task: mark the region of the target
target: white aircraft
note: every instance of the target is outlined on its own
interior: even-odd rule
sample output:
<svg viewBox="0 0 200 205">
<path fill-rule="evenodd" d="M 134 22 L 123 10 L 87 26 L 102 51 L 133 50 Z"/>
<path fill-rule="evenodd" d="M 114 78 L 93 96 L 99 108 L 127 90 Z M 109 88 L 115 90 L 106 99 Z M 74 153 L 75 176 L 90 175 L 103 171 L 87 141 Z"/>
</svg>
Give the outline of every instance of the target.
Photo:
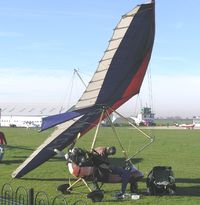
<svg viewBox="0 0 200 205">
<path fill-rule="evenodd" d="M 196 124 L 181 124 L 175 123 L 175 126 L 180 127 L 187 129 L 194 129 L 195 125 Z"/>
</svg>

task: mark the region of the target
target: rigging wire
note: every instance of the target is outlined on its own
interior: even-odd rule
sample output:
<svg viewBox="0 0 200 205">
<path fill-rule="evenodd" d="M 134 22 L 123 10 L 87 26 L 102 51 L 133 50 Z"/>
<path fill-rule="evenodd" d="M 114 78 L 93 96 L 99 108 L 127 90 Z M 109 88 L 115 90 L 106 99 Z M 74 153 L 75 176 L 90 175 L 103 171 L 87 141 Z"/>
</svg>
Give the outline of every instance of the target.
<svg viewBox="0 0 200 205">
<path fill-rule="evenodd" d="M 114 111 L 111 107 L 110 109 L 121 117 L 128 121 L 129 124 L 142 134 L 149 140 L 149 142 L 140 147 L 135 153 L 135 154 L 128 158 L 126 158 L 126 161 L 129 161 L 135 157 L 135 156 L 141 152 L 146 148 L 151 145 L 154 141 L 155 137 L 153 136 L 152 138 L 152 135 L 147 134 L 140 129 L 132 123 L 126 118 L 115 110 Z M 127 157 L 127 152 L 126 155 Z"/>
<path fill-rule="evenodd" d="M 70 106 L 71 99 L 72 93 L 74 82 L 75 74 L 75 70 L 73 73 L 72 82 L 71 80 L 71 85 L 68 98 L 67 103 L 67 108 L 71 107 Z"/>
<path fill-rule="evenodd" d="M 120 138 L 117 133 L 111 119 L 109 114 L 107 110 L 105 110 L 107 117 L 109 121 L 114 134 L 115 135 L 118 142 L 122 150 L 122 152 L 127 160 L 128 157 L 127 152 L 125 150 L 120 139 Z"/>
<path fill-rule="evenodd" d="M 137 94 L 135 106 L 134 115 L 135 117 L 137 112 L 138 107 L 139 95 L 140 94 Z"/>
<path fill-rule="evenodd" d="M 149 100 L 151 111 L 151 113 L 154 113 L 153 108 L 153 92 L 152 85 L 151 70 L 151 65 L 150 63 L 147 71 L 148 82 L 148 86 Z M 153 135 L 154 133 L 153 134 L 153 129 L 151 129 L 153 128 L 149 129 L 149 134 Z"/>
<path fill-rule="evenodd" d="M 86 89 L 86 84 L 80 74 L 78 70 L 79 69 L 74 69 L 71 79 L 69 82 L 68 86 L 66 87 L 69 88 L 69 92 L 66 92 L 66 94 L 63 101 L 60 109 L 59 112 L 60 114 L 64 109 L 64 104 L 66 101 L 67 98 L 67 106 L 66 106 L 68 110 L 70 107 L 71 100 L 72 96 L 72 92 L 74 87 L 75 76 L 77 76 L 80 80 L 81 82 L 84 86 Z"/>
<path fill-rule="evenodd" d="M 80 75 L 77 69 L 74 69 L 74 74 L 76 74 L 79 78 L 85 87 L 86 89 L 87 85 L 86 84 Z"/>
<path fill-rule="evenodd" d="M 149 98 L 150 106 L 153 112 L 153 99 L 152 84 L 151 71 L 151 67 L 150 65 L 147 71 L 148 83 Z"/>
<path fill-rule="evenodd" d="M 67 96 L 68 96 L 68 101 L 69 103 L 70 93 L 69 96 L 68 95 L 68 91 L 67 93 L 66 91 L 66 93 L 61 104 L 61 106 L 59 112 L 60 114 L 64 109 L 64 104 L 67 98 Z M 72 86 L 74 78 L 74 71 L 72 75 L 72 76 L 68 84 L 67 88 L 71 88 L 69 89 L 72 90 Z"/>
</svg>

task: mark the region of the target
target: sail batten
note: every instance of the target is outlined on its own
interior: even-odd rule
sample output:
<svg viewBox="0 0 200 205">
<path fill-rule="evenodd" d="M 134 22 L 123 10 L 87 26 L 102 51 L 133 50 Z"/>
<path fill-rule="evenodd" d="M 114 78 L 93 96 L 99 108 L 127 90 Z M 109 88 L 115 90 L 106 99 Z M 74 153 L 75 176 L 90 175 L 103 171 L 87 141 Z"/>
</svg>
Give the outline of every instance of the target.
<svg viewBox="0 0 200 205">
<path fill-rule="evenodd" d="M 106 59 L 102 59 L 101 58 L 100 63 L 105 61 L 112 60 L 112 58 L 104 58 Z"/>
<path fill-rule="evenodd" d="M 127 31 L 128 27 L 129 26 L 125 26 L 123 27 L 117 27 L 113 30 L 115 31 L 123 29 L 126 29 Z"/>
<path fill-rule="evenodd" d="M 100 75 L 101 77 L 101 74 L 107 71 L 107 69 L 106 68 L 102 69 L 104 68 L 100 69 L 96 72 L 96 76 Z M 93 82 L 92 80 L 91 82 Z M 98 80 L 98 77 L 97 78 Z"/>
<path fill-rule="evenodd" d="M 103 82 L 104 79 L 102 78 L 98 79 L 96 76 L 96 79 L 90 82 L 93 83 Z"/>
<path fill-rule="evenodd" d="M 90 94 L 90 93 L 95 91 L 95 92 L 99 90 L 99 88 L 102 84 L 100 86 L 95 89 L 91 89 L 86 91 L 85 93 Z M 97 96 L 92 97 L 95 98 Z M 83 99 L 84 99 L 84 98 L 83 97 Z"/>
<path fill-rule="evenodd" d="M 117 47 L 114 48 L 110 49 L 108 49 L 104 52 L 116 51 L 117 49 Z"/>
<path fill-rule="evenodd" d="M 116 38 L 114 39 L 115 38 L 111 39 L 110 38 L 109 42 L 115 41 L 122 40 L 122 38 Z"/>
</svg>

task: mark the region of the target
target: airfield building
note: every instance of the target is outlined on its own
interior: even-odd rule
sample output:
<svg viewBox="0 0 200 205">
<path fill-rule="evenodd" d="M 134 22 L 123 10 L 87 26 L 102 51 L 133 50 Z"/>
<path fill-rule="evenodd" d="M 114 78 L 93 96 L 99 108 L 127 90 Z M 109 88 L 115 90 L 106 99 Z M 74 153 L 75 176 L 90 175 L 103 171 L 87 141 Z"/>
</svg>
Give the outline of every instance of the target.
<svg viewBox="0 0 200 205">
<path fill-rule="evenodd" d="M 25 128 L 34 127 L 41 127 L 42 122 L 42 118 L 47 116 L 52 115 L 59 113 L 59 108 L 43 108 L 43 109 L 35 107 L 27 108 L 29 107 L 24 108 L 22 107 L 16 106 L 11 108 L 9 107 L 4 107 L 0 109 L 0 127 L 27 127 Z"/>
<path fill-rule="evenodd" d="M 135 123 L 139 126 L 139 125 L 150 126 L 155 125 L 155 114 L 152 112 L 150 107 L 143 107 L 140 112 L 137 116 L 138 117 L 131 117 L 132 121 L 133 119 Z"/>
</svg>

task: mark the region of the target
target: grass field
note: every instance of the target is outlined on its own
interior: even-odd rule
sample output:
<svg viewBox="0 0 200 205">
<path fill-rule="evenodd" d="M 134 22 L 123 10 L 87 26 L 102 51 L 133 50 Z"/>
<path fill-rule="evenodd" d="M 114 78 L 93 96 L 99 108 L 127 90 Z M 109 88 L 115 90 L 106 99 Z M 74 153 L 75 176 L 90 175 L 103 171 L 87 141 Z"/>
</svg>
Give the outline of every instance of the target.
<svg viewBox="0 0 200 205">
<path fill-rule="evenodd" d="M 112 205 L 117 202 L 117 204 L 157 204 L 162 205 L 171 204 L 169 205 L 187 204 L 194 205 L 199 204 L 200 200 L 200 159 L 199 161 L 200 151 L 199 147 L 200 143 L 200 130 L 192 130 L 176 129 L 172 130 L 168 129 L 154 129 L 150 130 L 143 130 L 147 133 L 155 136 L 155 142 L 141 153 L 137 155 L 134 161 L 136 165 L 146 176 L 153 166 L 160 165 L 165 165 L 172 166 L 175 175 L 177 188 L 176 195 L 174 196 L 161 196 L 163 197 L 148 196 L 145 194 L 146 188 L 145 179 L 141 182 L 139 182 L 139 191 L 141 195 L 141 199 L 135 201 L 127 200 L 117 201 L 111 196 L 115 193 L 120 190 L 120 184 L 105 184 L 103 188 L 105 192 L 104 200 L 100 203 Z M 55 157 L 26 175 L 20 179 L 12 179 L 11 174 L 18 166 L 21 163 L 45 140 L 52 130 L 41 133 L 38 133 L 37 130 L 31 129 L 27 130 L 22 128 L 0 128 L 5 133 L 8 143 L 4 158 L 4 162 L 0 164 L 0 189 L 5 182 L 10 183 L 13 187 L 24 186 L 27 188 L 33 188 L 38 191 L 45 191 L 52 197 L 60 194 L 56 191 L 56 187 L 61 184 L 66 183 L 71 176 L 69 174 L 67 169 L 65 160 L 58 157 Z M 128 152 L 129 156 L 137 151 L 138 147 L 146 142 L 146 139 L 133 129 L 127 128 L 117 128 L 117 131 L 124 146 Z M 110 128 L 102 128 L 101 127 L 96 146 L 103 145 L 107 146 L 114 145 L 117 147 L 117 153 L 112 160 L 114 163 L 118 163 L 123 157 L 121 153 L 120 148 Z M 94 130 L 93 130 L 78 141 L 77 145 L 87 149 L 91 146 L 92 137 L 94 134 Z M 70 203 L 81 197 L 91 205 L 92 201 L 86 199 L 86 195 L 71 194 L 66 196 Z M 80 188 L 80 191 L 86 192 L 85 186 L 84 188 Z"/>
</svg>

